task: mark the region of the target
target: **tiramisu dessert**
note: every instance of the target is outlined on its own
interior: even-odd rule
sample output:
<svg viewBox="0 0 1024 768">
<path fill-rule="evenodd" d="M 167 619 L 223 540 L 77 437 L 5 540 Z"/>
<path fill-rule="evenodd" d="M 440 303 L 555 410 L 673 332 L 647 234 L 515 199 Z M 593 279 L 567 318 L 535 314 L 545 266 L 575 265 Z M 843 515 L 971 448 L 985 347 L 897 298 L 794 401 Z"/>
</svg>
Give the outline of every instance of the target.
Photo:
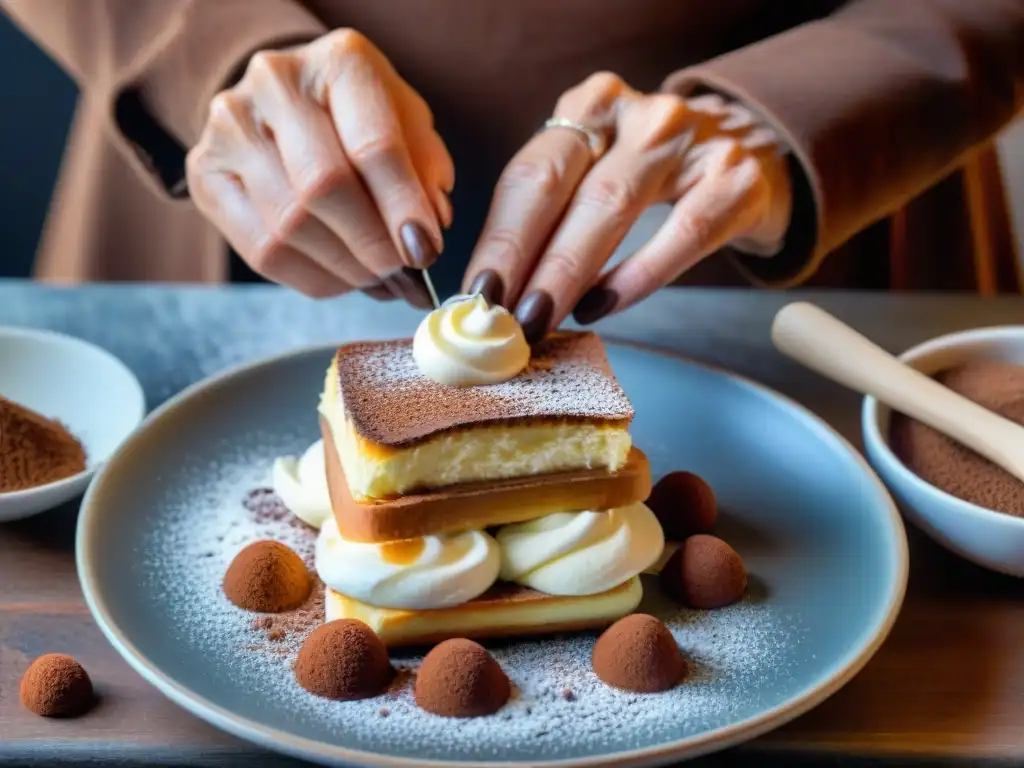
<svg viewBox="0 0 1024 768">
<path fill-rule="evenodd" d="M 644 502 L 652 488 L 647 458 L 632 445 L 628 428 L 634 411 L 611 371 L 600 339 L 593 333 L 557 332 L 530 350 L 511 314 L 477 296 L 451 301 L 425 318 L 413 340 L 354 343 L 339 349 L 328 370 L 319 410 L 323 439 L 300 459 L 280 459 L 274 471 L 275 489 L 292 512 L 319 530 L 315 567 L 326 588 L 326 620 L 357 619 L 370 626 L 387 646 L 418 644 L 453 638 L 524 635 L 607 626 L 636 609 L 643 593 L 638 575 L 660 560 L 665 545 L 662 527 Z M 325 474 L 329 491 L 325 495 L 315 480 Z"/>
</svg>

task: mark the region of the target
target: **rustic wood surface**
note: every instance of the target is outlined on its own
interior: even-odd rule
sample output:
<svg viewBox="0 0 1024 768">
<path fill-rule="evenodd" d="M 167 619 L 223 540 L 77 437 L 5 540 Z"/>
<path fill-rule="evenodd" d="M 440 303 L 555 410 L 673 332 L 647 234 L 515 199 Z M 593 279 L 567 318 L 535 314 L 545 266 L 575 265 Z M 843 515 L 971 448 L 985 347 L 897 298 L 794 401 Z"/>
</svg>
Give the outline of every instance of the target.
<svg viewBox="0 0 1024 768">
<path fill-rule="evenodd" d="M 1024 765 L 1024 586 L 1020 581 L 991 574 L 958 560 L 910 529 L 912 576 L 905 607 L 888 641 L 860 675 L 821 707 L 769 736 L 711 760 L 714 764 L 813 761 L 881 763 L 958 758 L 973 766 L 984 760 Z M 214 729 L 169 702 L 128 667 L 105 641 L 83 604 L 76 577 L 73 552 L 77 502 L 36 518 L 0 526 L 0 763 L 182 765 L 293 765 Z M 141 377 L 151 408 L 187 384 L 229 364 L 306 343 L 370 335 L 400 335 L 414 316 L 349 299 L 316 305 L 271 289 L 190 290 L 125 287 L 58 290 L 0 281 L 0 324 L 29 325 L 67 331 L 102 344 L 119 356 Z M 1024 322 L 1024 300 L 802 293 L 786 294 L 719 291 L 668 291 L 601 328 L 607 334 L 666 347 L 749 375 L 804 402 L 859 445 L 858 398 L 786 362 L 769 347 L 768 324 L 776 308 L 793 297 L 812 299 L 894 351 L 952 329 Z M 89 669 L 102 699 L 90 716 L 62 722 L 36 718 L 18 705 L 18 678 L 34 656 L 53 651 L 71 653 Z"/>
</svg>

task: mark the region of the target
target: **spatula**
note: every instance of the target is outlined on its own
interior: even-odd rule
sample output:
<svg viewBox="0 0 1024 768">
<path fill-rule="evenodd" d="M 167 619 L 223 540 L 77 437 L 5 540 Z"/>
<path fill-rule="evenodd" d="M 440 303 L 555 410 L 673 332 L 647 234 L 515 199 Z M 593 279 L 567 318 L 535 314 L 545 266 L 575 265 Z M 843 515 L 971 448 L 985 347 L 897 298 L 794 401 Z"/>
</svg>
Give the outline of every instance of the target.
<svg viewBox="0 0 1024 768">
<path fill-rule="evenodd" d="M 852 390 L 874 397 L 892 408 L 945 434 L 1024 481 L 1024 428 L 961 396 L 929 377 L 909 367 L 839 320 L 813 304 L 797 301 L 784 307 L 776 314 L 771 331 L 773 343 L 780 352 L 822 375 Z"/>
</svg>

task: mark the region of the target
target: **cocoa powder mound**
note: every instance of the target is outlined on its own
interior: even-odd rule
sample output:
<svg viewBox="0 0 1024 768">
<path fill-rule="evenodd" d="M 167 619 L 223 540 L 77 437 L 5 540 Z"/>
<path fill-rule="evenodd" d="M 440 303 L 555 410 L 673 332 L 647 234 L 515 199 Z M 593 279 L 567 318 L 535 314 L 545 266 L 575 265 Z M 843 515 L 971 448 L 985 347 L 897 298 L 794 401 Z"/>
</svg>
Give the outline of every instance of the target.
<svg viewBox="0 0 1024 768">
<path fill-rule="evenodd" d="M 668 690 L 680 682 L 688 671 L 688 665 L 669 629 L 658 618 L 645 614 L 632 614 L 616 622 L 599 637 L 592 651 L 592 666 L 597 677 L 610 686 L 637 693 L 652 693 Z"/>
<path fill-rule="evenodd" d="M 86 453 L 81 443 L 59 421 L 49 419 L 0 395 L 0 492 L 18 491 L 43 485 L 80 473 L 86 469 Z"/>
<path fill-rule="evenodd" d="M 703 478 L 691 472 L 677 471 L 665 475 L 654 487 L 646 503 L 660 522 L 666 539 L 670 541 L 681 541 L 694 534 L 711 532 L 717 519 L 717 501 L 713 489 Z"/>
<path fill-rule="evenodd" d="M 665 565 L 660 574 L 661 583 L 673 598 L 682 603 L 696 609 L 716 609 L 735 603 L 743 597 L 748 581 L 746 569 L 741 557 L 728 543 L 712 535 L 699 534 L 686 539 Z"/>
<path fill-rule="evenodd" d="M 325 623 L 309 635 L 300 650 L 294 668 L 297 681 L 304 688 L 315 695 L 330 699 L 347 701 L 372 697 L 381 693 L 390 683 L 394 674 L 386 647 L 369 626 L 355 619 L 343 619 Z"/>
<path fill-rule="evenodd" d="M 312 583 L 307 566 L 295 551 L 279 542 L 268 539 L 252 543 L 239 552 L 228 567 L 223 584 L 223 591 L 231 602 L 244 609 L 257 612 L 274 613 L 293 609 L 302 605 L 309 597 Z"/>
<path fill-rule="evenodd" d="M 894 453 L 907 467 L 925 481 L 956 497 L 983 507 L 1017 517 L 1024 517 L 1024 483 L 954 440 L 923 424 L 898 413 L 894 413 L 890 433 L 890 444 Z M 962 365 L 935 375 L 937 381 L 970 400 L 1019 424 L 1024 425 L 1024 367 L 1000 362 L 983 362 Z"/>
<path fill-rule="evenodd" d="M 90 708 L 94 700 L 94 692 L 90 678 L 82 666 L 72 657 L 62 654 L 45 654 L 34 660 L 21 679 L 19 694 L 23 705 L 36 715 L 47 717 L 72 717 L 82 714 Z"/>
<path fill-rule="evenodd" d="M 416 675 L 414 698 L 419 707 L 435 715 L 460 718 L 484 716 L 494 713 L 504 706 L 511 694 L 511 683 L 498 663 L 480 644 L 467 639 L 458 638 L 441 642 L 425 656 Z"/>
</svg>

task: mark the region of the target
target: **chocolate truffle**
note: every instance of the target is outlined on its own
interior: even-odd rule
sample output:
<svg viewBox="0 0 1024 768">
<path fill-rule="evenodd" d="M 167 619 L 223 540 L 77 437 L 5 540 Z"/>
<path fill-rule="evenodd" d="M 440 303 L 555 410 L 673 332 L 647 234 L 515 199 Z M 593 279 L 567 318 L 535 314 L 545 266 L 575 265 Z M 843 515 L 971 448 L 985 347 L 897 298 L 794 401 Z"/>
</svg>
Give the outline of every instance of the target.
<svg viewBox="0 0 1024 768">
<path fill-rule="evenodd" d="M 294 668 L 297 680 L 302 687 L 315 695 L 330 699 L 347 701 L 372 697 L 382 692 L 392 680 L 393 672 L 386 647 L 369 626 L 355 619 L 340 619 L 323 624 L 308 636 L 299 651 Z"/>
<path fill-rule="evenodd" d="M 482 646 L 470 640 L 458 638 L 444 641 L 431 650 L 422 661 L 415 681 L 414 694 L 417 705 L 426 711 L 443 717 L 472 717 L 488 715 L 498 711 L 507 701 L 511 692 L 510 682 L 501 667 Z"/>
<path fill-rule="evenodd" d="M 82 666 L 72 657 L 62 654 L 46 654 L 39 657 L 29 666 L 20 682 L 20 698 L 24 706 L 32 712 L 43 717 L 70 717 L 82 714 L 89 709 L 95 698 L 90 678 Z"/>
<path fill-rule="evenodd" d="M 646 503 L 661 523 L 666 539 L 670 541 L 681 541 L 694 534 L 711 532 L 717 517 L 717 504 L 714 492 L 708 483 L 692 472 L 676 471 L 665 475 L 654 487 Z"/>
<path fill-rule="evenodd" d="M 672 556 L 661 572 L 661 583 L 676 600 L 697 609 L 713 609 L 726 606 L 741 599 L 747 587 L 747 574 L 741 556 L 725 541 L 710 535 L 700 534 L 688 538 Z"/>
<path fill-rule="evenodd" d="M 632 614 L 616 622 L 599 637 L 592 652 L 592 664 L 595 674 L 607 685 L 638 693 L 650 693 L 664 691 L 674 687 L 687 673 L 688 665 L 670 631 L 659 619 L 646 614 Z"/>
<path fill-rule="evenodd" d="M 257 612 L 274 613 L 294 609 L 303 604 L 309 595 L 312 584 L 307 568 L 298 554 L 282 543 L 270 540 L 253 542 L 237 554 L 227 570 L 223 584 L 223 591 L 231 602 L 244 609 Z"/>
</svg>

